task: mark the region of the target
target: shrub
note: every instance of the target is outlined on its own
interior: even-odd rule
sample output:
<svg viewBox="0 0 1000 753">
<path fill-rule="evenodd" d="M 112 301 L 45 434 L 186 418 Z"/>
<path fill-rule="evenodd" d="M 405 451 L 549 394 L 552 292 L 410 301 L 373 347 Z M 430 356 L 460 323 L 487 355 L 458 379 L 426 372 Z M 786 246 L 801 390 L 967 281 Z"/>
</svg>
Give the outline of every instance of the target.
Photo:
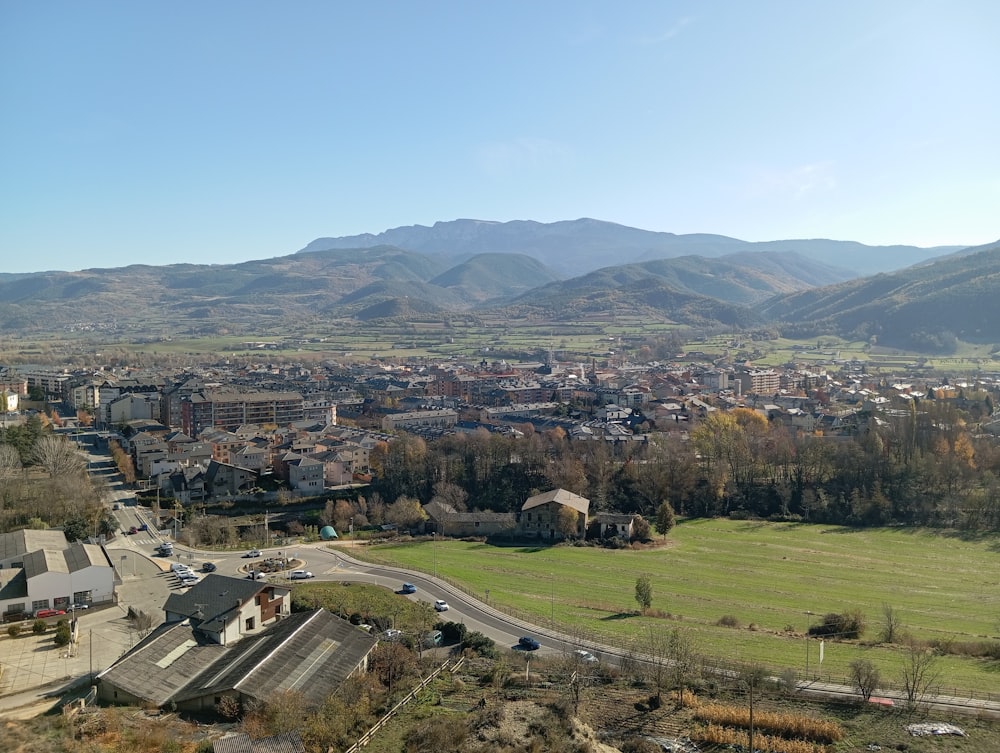
<svg viewBox="0 0 1000 753">
<path fill-rule="evenodd" d="M 724 615 L 717 620 L 717 625 L 720 626 L 732 628 L 738 628 L 740 623 L 736 616 L 730 615 Z"/>
<path fill-rule="evenodd" d="M 32 632 L 38 635 L 42 634 L 46 632 L 48 627 L 47 623 L 41 619 L 35 619 L 32 625 Z"/>
<path fill-rule="evenodd" d="M 441 621 L 434 624 L 434 629 L 441 631 L 443 637 L 443 641 L 447 643 L 463 643 L 468 633 L 467 627 L 462 623 L 451 621 Z"/>
<path fill-rule="evenodd" d="M 64 622 L 60 622 L 57 626 L 53 640 L 57 646 L 62 647 L 68 645 L 71 640 L 71 630 L 68 624 Z"/>
<path fill-rule="evenodd" d="M 466 634 L 461 646 L 461 648 L 470 650 L 486 658 L 491 658 L 495 659 L 499 656 L 499 652 L 494 641 L 477 630 Z"/>
<path fill-rule="evenodd" d="M 820 623 L 810 627 L 808 632 L 811 636 L 851 639 L 858 639 L 864 631 L 865 627 L 864 615 L 858 610 L 843 613 L 829 613 L 825 615 Z"/>
<path fill-rule="evenodd" d="M 16 638 L 20 635 L 22 627 L 20 624 L 12 624 L 8 626 L 7 631 L 8 635 L 12 638 Z"/>
</svg>

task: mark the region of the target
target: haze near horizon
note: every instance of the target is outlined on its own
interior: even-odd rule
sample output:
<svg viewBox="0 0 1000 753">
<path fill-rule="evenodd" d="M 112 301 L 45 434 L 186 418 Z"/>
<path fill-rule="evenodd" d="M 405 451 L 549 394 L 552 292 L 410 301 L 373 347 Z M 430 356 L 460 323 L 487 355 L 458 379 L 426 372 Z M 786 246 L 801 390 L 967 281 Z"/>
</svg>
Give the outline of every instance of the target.
<svg viewBox="0 0 1000 753">
<path fill-rule="evenodd" d="M 290 6 L 222 0 L 211 4 L 70 3 L 6 4 L 0 11 L 0 96 L 3 101 L 0 244 L 3 273 L 171 263 L 228 263 L 291 254 L 314 240 L 459 219 L 560 221 L 588 217 L 652 231 L 722 234 L 749 241 L 826 237 L 878 245 L 979 245 L 1000 238 L 1000 145 L 994 137 L 1000 102 L 994 95 L 1000 5 L 984 0 L 945 4 L 891 0 L 875 4 L 853 0 L 830 7 L 790 2 L 700 4 L 644 1 L 631 4 L 628 13 L 597 2 L 405 5 L 305 2 Z"/>
</svg>

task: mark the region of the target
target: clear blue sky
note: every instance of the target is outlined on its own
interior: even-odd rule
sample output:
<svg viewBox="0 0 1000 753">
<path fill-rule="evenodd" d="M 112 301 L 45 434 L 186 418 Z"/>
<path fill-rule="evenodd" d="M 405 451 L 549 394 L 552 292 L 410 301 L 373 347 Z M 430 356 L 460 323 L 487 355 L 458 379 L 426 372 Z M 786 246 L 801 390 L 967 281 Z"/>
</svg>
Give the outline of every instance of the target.
<svg viewBox="0 0 1000 753">
<path fill-rule="evenodd" d="M 460 218 L 552 221 L 590 217 L 651 230 L 718 233 L 748 240 L 824 237 L 878 244 L 978 244 L 1000 239 L 1000 1 L 891 0 L 674 2 L 670 1 L 343 2 L 165 1 L 8 2 L 0 3 L 0 270 L 10 272 L 184 262 L 225 263 L 290 254 L 317 237 L 349 235 Z"/>
</svg>

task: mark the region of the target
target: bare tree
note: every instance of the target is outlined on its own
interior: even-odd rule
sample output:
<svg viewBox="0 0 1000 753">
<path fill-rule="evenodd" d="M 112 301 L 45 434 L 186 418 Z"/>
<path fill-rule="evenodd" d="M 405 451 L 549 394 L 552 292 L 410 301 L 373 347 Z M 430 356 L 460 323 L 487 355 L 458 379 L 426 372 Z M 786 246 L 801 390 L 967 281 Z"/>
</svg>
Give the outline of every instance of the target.
<svg viewBox="0 0 1000 753">
<path fill-rule="evenodd" d="M 892 605 L 884 602 L 882 606 L 883 625 L 879 634 L 879 640 L 884 643 L 895 643 L 901 636 L 902 628 L 900 614 L 896 611 Z"/>
<path fill-rule="evenodd" d="M 866 659 L 856 659 L 850 664 L 852 685 L 858 690 L 865 702 L 869 701 L 873 693 L 880 683 L 880 674 L 878 668 L 870 661 Z"/>
<path fill-rule="evenodd" d="M 7 480 L 15 478 L 21 474 L 22 470 L 22 465 L 20 455 L 14 446 L 7 444 L 0 444 L 0 480 Z"/>
<path fill-rule="evenodd" d="M 685 686 L 695 667 L 697 660 L 697 653 L 689 632 L 674 628 L 670 633 L 667 643 L 667 651 L 670 662 L 673 684 L 677 691 L 677 709 L 683 707 Z"/>
<path fill-rule="evenodd" d="M 82 475 L 86 468 L 86 462 L 73 443 L 64 437 L 48 435 L 43 437 L 36 443 L 33 454 L 34 461 L 45 470 L 51 478 Z"/>
<path fill-rule="evenodd" d="M 464 512 L 467 508 L 468 493 L 461 487 L 455 484 L 441 480 L 434 485 L 434 495 L 431 501 L 437 501 L 450 506 L 458 512 Z"/>
<path fill-rule="evenodd" d="M 904 654 L 902 673 L 903 684 L 908 704 L 913 706 L 922 699 L 932 684 L 937 681 L 940 673 L 936 665 L 938 657 L 930 650 L 911 639 Z"/>
</svg>

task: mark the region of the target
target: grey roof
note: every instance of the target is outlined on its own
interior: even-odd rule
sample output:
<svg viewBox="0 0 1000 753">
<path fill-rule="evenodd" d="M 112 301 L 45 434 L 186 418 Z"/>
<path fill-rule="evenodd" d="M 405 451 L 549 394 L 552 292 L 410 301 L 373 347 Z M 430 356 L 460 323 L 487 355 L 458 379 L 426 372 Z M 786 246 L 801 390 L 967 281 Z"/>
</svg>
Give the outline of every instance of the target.
<svg viewBox="0 0 1000 753">
<path fill-rule="evenodd" d="M 6 601 L 14 599 L 26 598 L 28 594 L 27 581 L 23 568 L 0 569 L 0 601 Z"/>
<path fill-rule="evenodd" d="M 26 554 L 23 560 L 25 575 L 28 579 L 47 572 L 69 573 L 69 569 L 65 558 L 61 550 L 40 549 Z"/>
<path fill-rule="evenodd" d="M 16 531 L 0 534 L 0 561 L 20 556 L 32 551 L 43 549 L 50 549 L 57 550 L 66 548 L 68 544 L 64 532 L 57 529 L 37 530 L 24 529 Z"/>
<path fill-rule="evenodd" d="M 192 618 L 196 626 L 210 632 L 219 632 L 237 611 L 236 607 L 250 601 L 260 592 L 274 589 L 286 593 L 291 591 L 268 583 L 247 579 L 211 573 L 184 593 L 171 592 L 163 606 L 166 612 L 179 615 L 183 618 Z"/>
<path fill-rule="evenodd" d="M 298 732 L 292 731 L 269 737 L 253 739 L 245 733 L 235 733 L 213 741 L 213 753 L 305 753 L 305 747 Z"/>
<path fill-rule="evenodd" d="M 358 668 L 377 643 L 377 639 L 326 610 L 294 614 L 271 625 L 260 634 L 248 636 L 228 647 L 208 642 L 187 622 L 165 623 L 100 675 L 100 679 L 141 699 L 161 706 L 171 702 L 179 703 L 234 692 L 260 700 L 285 692 L 297 692 L 308 703 L 320 703 Z"/>
<path fill-rule="evenodd" d="M 560 488 L 539 494 L 533 496 L 526 500 L 522 507 L 522 511 L 527 510 L 553 502 L 572 508 L 585 515 L 589 512 L 589 500 L 581 496 Z"/>
</svg>

